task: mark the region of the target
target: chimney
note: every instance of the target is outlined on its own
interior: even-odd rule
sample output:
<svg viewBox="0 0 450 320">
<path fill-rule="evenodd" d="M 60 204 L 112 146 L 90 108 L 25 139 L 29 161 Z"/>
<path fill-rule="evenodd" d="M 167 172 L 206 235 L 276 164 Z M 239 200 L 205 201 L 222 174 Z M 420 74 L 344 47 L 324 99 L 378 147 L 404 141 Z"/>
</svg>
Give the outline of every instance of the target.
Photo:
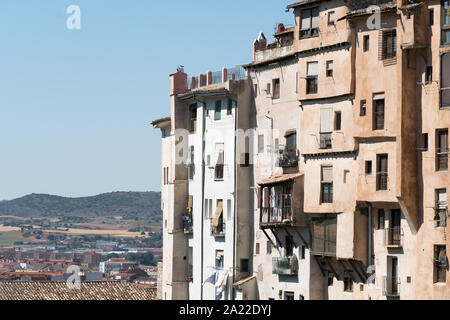
<svg viewBox="0 0 450 320">
<path fill-rule="evenodd" d="M 210 69 L 207 73 L 207 85 L 211 85 L 212 83 L 212 73 Z"/>
<path fill-rule="evenodd" d="M 200 74 L 199 77 L 199 87 L 202 87 L 206 85 L 206 75 L 202 74 Z"/>
<path fill-rule="evenodd" d="M 185 73 L 184 72 L 183 68 L 179 68 L 176 73 L 170 75 L 170 95 L 174 95 L 187 92 L 188 91 L 187 84 L 187 74 Z"/>
<path fill-rule="evenodd" d="M 195 77 L 193 76 L 191 77 L 190 86 L 191 90 L 194 89 L 195 89 L 196 85 L 195 81 Z"/>
<path fill-rule="evenodd" d="M 227 68 L 223 68 L 222 71 L 222 82 L 227 82 L 228 78 L 228 72 Z"/>
<path fill-rule="evenodd" d="M 234 71 L 231 75 L 231 80 L 236 80 L 236 75 Z"/>
</svg>

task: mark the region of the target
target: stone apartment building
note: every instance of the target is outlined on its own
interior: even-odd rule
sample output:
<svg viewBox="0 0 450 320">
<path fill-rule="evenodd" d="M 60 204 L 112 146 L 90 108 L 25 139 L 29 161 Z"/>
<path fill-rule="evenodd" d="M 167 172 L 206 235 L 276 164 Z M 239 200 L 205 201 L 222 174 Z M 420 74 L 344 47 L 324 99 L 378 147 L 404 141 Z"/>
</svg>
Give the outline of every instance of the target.
<svg viewBox="0 0 450 320">
<path fill-rule="evenodd" d="M 293 15 L 293 27 L 278 26 L 274 42 L 268 44 L 264 33 L 253 43 L 253 61 L 243 67 L 247 70 L 247 83 L 251 92 L 239 106 L 249 119 L 243 127 L 252 129 L 248 140 L 242 141 L 248 166 L 245 176 L 235 182 L 245 192 L 243 208 L 237 215 L 245 220 L 251 234 L 244 252 L 249 252 L 249 274 L 241 274 L 233 280 L 236 294 L 229 298 L 254 299 L 450 299 L 447 222 L 448 214 L 447 198 L 450 182 L 448 167 L 448 134 L 450 119 L 450 1 L 380 1 L 304 0 L 290 4 L 287 8 Z M 188 191 L 182 196 L 163 191 L 163 203 L 186 202 Z M 180 249 L 181 256 L 188 257 L 185 243 L 174 250 L 169 240 L 164 252 L 164 257 Z M 194 204 L 194 227 L 201 223 L 203 213 L 196 213 Z M 172 113 L 184 115 L 183 107 L 175 109 L 172 102 Z M 163 160 L 171 154 L 165 152 L 163 138 Z M 181 86 L 181 93 L 186 95 L 187 88 Z M 193 250 L 201 246 L 193 241 Z M 202 193 L 190 193 L 194 197 Z M 182 243 L 187 239 L 181 235 Z"/>
</svg>

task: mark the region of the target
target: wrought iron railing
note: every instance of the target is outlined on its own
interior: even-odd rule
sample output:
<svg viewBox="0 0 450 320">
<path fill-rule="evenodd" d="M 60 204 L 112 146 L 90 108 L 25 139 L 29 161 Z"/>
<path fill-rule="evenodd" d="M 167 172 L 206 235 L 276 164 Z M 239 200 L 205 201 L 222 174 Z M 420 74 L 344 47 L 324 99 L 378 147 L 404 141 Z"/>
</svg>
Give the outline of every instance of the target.
<svg viewBox="0 0 450 320">
<path fill-rule="evenodd" d="M 294 275 L 298 274 L 298 260 L 296 256 L 291 256 L 293 257 L 277 257 L 272 259 L 272 272 L 273 274 L 282 275 Z"/>
<path fill-rule="evenodd" d="M 188 213 L 186 213 L 186 214 L 182 216 L 182 223 L 183 225 L 184 233 L 188 234 L 193 233 L 193 221 L 192 214 Z"/>
<path fill-rule="evenodd" d="M 384 276 L 383 281 L 383 296 L 388 297 L 400 297 L 400 284 L 401 286 L 400 280 L 397 276 L 397 278 L 386 276 Z"/>
<path fill-rule="evenodd" d="M 225 237 L 226 226 L 225 222 L 221 222 L 223 223 L 218 223 L 220 224 L 216 227 L 211 226 L 211 234 L 212 236 L 220 238 L 221 237 Z"/>
<path fill-rule="evenodd" d="M 394 228 L 389 228 L 385 229 L 384 240 L 385 246 L 398 247 L 402 247 L 403 245 L 403 235 L 401 227 L 392 227 Z"/>
<path fill-rule="evenodd" d="M 277 223 L 292 222 L 293 217 L 292 196 L 291 194 L 280 194 L 275 196 L 280 198 L 282 204 L 278 206 L 270 207 L 265 207 L 261 208 L 261 221 L 260 219 L 261 224 Z"/>
</svg>

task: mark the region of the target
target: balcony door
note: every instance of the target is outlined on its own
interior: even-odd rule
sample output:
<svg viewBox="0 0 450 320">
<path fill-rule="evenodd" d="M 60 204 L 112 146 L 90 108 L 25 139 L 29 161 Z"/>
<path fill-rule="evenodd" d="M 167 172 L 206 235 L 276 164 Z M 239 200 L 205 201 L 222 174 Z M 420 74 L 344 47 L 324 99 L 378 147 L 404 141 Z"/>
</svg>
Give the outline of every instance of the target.
<svg viewBox="0 0 450 320">
<path fill-rule="evenodd" d="M 391 274 L 392 278 L 391 280 L 392 288 L 389 288 L 393 291 L 390 291 L 394 294 L 397 294 L 398 292 L 398 258 L 394 257 L 392 258 L 391 269 Z"/>
<path fill-rule="evenodd" d="M 391 212 L 390 227 L 390 236 L 392 243 L 392 245 L 400 245 L 401 241 L 401 210 L 392 210 Z"/>
</svg>

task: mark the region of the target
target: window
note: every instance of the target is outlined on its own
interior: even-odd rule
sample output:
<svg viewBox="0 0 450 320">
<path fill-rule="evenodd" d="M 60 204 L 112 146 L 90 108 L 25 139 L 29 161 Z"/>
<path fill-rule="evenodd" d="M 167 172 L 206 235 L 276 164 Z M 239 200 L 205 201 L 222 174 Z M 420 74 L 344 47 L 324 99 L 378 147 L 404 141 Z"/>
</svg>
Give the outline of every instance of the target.
<svg viewBox="0 0 450 320">
<path fill-rule="evenodd" d="M 433 67 L 431 66 L 427 66 L 426 69 L 426 78 L 425 80 L 426 84 L 431 84 L 433 80 Z"/>
<path fill-rule="evenodd" d="M 294 292 L 285 292 L 284 295 L 284 300 L 294 300 Z"/>
<path fill-rule="evenodd" d="M 377 187 L 377 191 L 382 190 L 387 190 L 388 188 L 388 155 L 384 154 L 385 155 L 378 155 L 377 158 L 377 183 L 376 181 Z"/>
<path fill-rule="evenodd" d="M 444 129 L 446 130 L 438 130 L 436 133 L 436 143 L 437 147 L 436 151 L 437 171 L 444 171 L 448 170 L 448 154 L 449 150 L 448 145 L 448 129 Z"/>
<path fill-rule="evenodd" d="M 255 99 L 258 95 L 258 85 L 256 84 L 254 84 L 254 93 Z"/>
<path fill-rule="evenodd" d="M 348 271 L 345 271 L 344 276 L 344 291 L 347 292 L 352 292 L 353 290 L 353 281 Z"/>
<path fill-rule="evenodd" d="M 366 112 L 367 108 L 366 104 L 366 100 L 362 100 L 360 103 L 360 116 L 366 116 Z"/>
<path fill-rule="evenodd" d="M 271 85 L 269 82 L 267 85 L 266 92 L 268 95 L 271 93 Z"/>
<path fill-rule="evenodd" d="M 266 253 L 267 255 L 271 255 L 272 253 L 272 243 L 271 241 L 267 241 L 266 248 Z"/>
<path fill-rule="evenodd" d="M 429 138 L 428 137 L 428 133 L 424 133 L 422 136 L 422 151 L 428 151 L 429 148 L 428 143 Z"/>
<path fill-rule="evenodd" d="M 214 120 L 221 120 L 221 113 L 222 105 L 222 101 L 218 100 L 220 101 L 216 101 L 215 107 L 215 111 Z"/>
<path fill-rule="evenodd" d="M 216 145 L 216 149 L 217 161 L 215 167 L 215 179 L 218 180 L 223 180 L 224 176 L 224 145 L 223 143 L 219 143 L 217 144 Z"/>
<path fill-rule="evenodd" d="M 328 77 L 332 77 L 333 75 L 333 60 L 331 60 L 326 62 L 326 76 Z"/>
<path fill-rule="evenodd" d="M 370 37 L 369 35 L 365 35 L 363 38 L 363 50 L 364 52 L 368 52 L 370 49 Z"/>
<path fill-rule="evenodd" d="M 335 111 L 335 122 L 334 120 L 335 131 L 340 131 L 341 129 L 342 116 L 341 111 L 337 111 L 336 113 Z"/>
<path fill-rule="evenodd" d="M 443 27 L 442 25 L 443 33 L 443 44 L 450 44 L 450 2 L 449 0 L 445 0 L 444 2 L 443 0 Z"/>
<path fill-rule="evenodd" d="M 249 167 L 250 163 L 250 152 L 249 154 L 250 146 L 250 139 L 247 135 L 245 138 L 245 149 L 243 154 L 241 154 L 242 159 L 241 160 L 240 166 L 243 167 Z"/>
<path fill-rule="evenodd" d="M 301 14 L 300 31 L 300 38 L 314 37 L 319 35 L 319 9 L 317 6 L 316 8 L 306 9 L 302 10 Z"/>
<path fill-rule="evenodd" d="M 196 132 L 197 116 L 197 104 L 192 104 L 190 107 L 190 133 L 194 133 Z"/>
<path fill-rule="evenodd" d="M 441 94 L 440 92 L 441 100 L 440 109 L 450 109 L 450 72 L 444 71 L 445 70 L 449 70 L 450 68 L 450 53 L 446 53 L 441 55 L 441 70 L 444 70 L 441 74 L 440 84 Z M 449 45 L 450 43 L 450 30 L 449 32 Z"/>
<path fill-rule="evenodd" d="M 256 243 L 255 254 L 258 255 L 260 254 L 260 243 Z"/>
<path fill-rule="evenodd" d="M 429 25 L 432 26 L 434 25 L 434 9 L 429 9 Z"/>
<path fill-rule="evenodd" d="M 385 116 L 385 97 L 384 93 L 380 94 L 375 94 L 373 100 L 373 111 L 374 115 L 373 117 L 374 121 L 373 126 L 374 130 L 384 130 Z"/>
<path fill-rule="evenodd" d="M 293 256 L 293 250 L 294 244 L 291 238 L 292 237 L 286 236 L 285 241 L 285 255 L 286 257 L 290 257 Z"/>
<path fill-rule="evenodd" d="M 378 210 L 377 221 L 377 228 L 378 230 L 382 230 L 385 229 L 385 213 L 384 209 L 380 209 Z"/>
<path fill-rule="evenodd" d="M 436 190 L 436 215 L 434 220 L 435 220 L 436 227 L 446 227 L 447 225 L 447 190 L 445 189 L 438 189 L 440 190 Z"/>
<path fill-rule="evenodd" d="M 258 138 L 258 153 L 264 153 L 264 135 L 259 135 Z"/>
<path fill-rule="evenodd" d="M 301 247 L 301 252 L 300 259 L 303 260 L 306 258 L 306 248 L 303 244 Z"/>
<path fill-rule="evenodd" d="M 232 200 L 228 199 L 227 202 L 227 220 L 230 221 L 231 221 L 232 204 Z"/>
<path fill-rule="evenodd" d="M 446 246 L 442 245 L 435 245 L 434 248 L 434 283 L 446 283 L 446 275 L 448 267 L 448 259 L 446 253 Z"/>
<path fill-rule="evenodd" d="M 321 169 L 321 203 L 332 203 L 333 201 L 333 167 L 331 166 L 322 166 Z"/>
<path fill-rule="evenodd" d="M 215 264 L 216 268 L 221 269 L 223 269 L 224 265 L 224 251 L 222 250 L 216 250 L 216 262 Z"/>
<path fill-rule="evenodd" d="M 227 111 L 227 115 L 232 115 L 233 105 L 234 101 L 230 99 L 228 99 Z"/>
<path fill-rule="evenodd" d="M 365 164 L 365 174 L 367 175 L 371 175 L 372 173 L 372 161 L 366 161 Z"/>
<path fill-rule="evenodd" d="M 188 175 L 190 180 L 192 180 L 194 179 L 195 169 L 195 164 L 194 160 L 195 160 L 194 150 L 195 150 L 194 146 L 191 146 L 190 149 L 190 159 L 188 167 Z"/>
<path fill-rule="evenodd" d="M 335 24 L 335 11 L 329 11 L 328 14 L 328 25 L 331 26 Z"/>
<path fill-rule="evenodd" d="M 165 167 L 163 171 L 164 173 L 163 172 L 164 181 L 164 185 L 168 185 L 169 183 L 169 168 L 167 167 Z"/>
<path fill-rule="evenodd" d="M 387 31 L 382 31 L 382 44 L 380 48 L 381 49 L 380 60 L 383 60 L 395 58 L 397 53 L 397 39 L 396 30 L 389 30 Z"/>
<path fill-rule="evenodd" d="M 245 273 L 249 272 L 249 259 L 240 259 L 240 272 Z"/>
<path fill-rule="evenodd" d="M 318 91 L 318 62 L 308 62 L 307 65 L 307 77 L 306 81 L 307 81 L 306 93 L 309 94 L 316 94 Z"/>
<path fill-rule="evenodd" d="M 291 152 L 295 152 L 297 149 L 296 143 L 297 141 L 297 136 L 296 132 L 293 132 L 286 136 L 286 147 L 287 151 Z"/>
<path fill-rule="evenodd" d="M 280 99 L 280 79 L 274 79 L 273 82 L 273 94 L 272 98 L 275 99 Z"/>
<path fill-rule="evenodd" d="M 331 149 L 332 147 L 332 142 L 333 122 L 333 109 L 331 108 L 322 108 L 320 118 L 321 116 L 320 122 L 321 120 L 320 137 L 320 149 Z"/>
</svg>

